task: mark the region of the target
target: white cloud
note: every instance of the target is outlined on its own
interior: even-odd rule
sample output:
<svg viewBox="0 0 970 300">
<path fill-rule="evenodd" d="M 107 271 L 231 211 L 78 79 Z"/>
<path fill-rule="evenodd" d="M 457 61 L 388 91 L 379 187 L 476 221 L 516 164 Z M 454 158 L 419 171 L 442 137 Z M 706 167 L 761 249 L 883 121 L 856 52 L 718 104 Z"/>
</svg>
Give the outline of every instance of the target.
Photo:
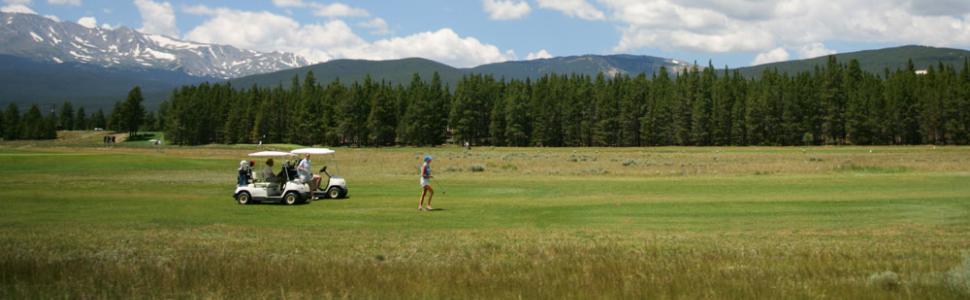
<svg viewBox="0 0 970 300">
<path fill-rule="evenodd" d="M 314 10 L 313 14 L 316 16 L 320 16 L 333 18 L 346 17 L 366 17 L 370 15 L 368 11 L 360 8 L 350 6 L 339 2 L 335 2 L 330 4 L 326 4 L 315 2 L 305 2 L 302 0 L 273 0 L 274 5 L 285 8 L 309 8 Z"/>
<path fill-rule="evenodd" d="M 374 35 L 386 35 L 391 33 L 389 26 L 384 19 L 380 18 L 372 18 L 371 20 L 364 22 L 358 23 L 358 26 L 369 30 L 370 33 Z"/>
<path fill-rule="evenodd" d="M 61 21 L 60 18 L 54 15 L 44 15 L 44 17 L 54 21 L 56 22 L 60 22 Z"/>
<path fill-rule="evenodd" d="M 448 27 L 432 32 L 423 32 L 404 37 L 378 40 L 349 51 L 345 56 L 368 59 L 391 59 L 413 57 L 421 57 L 434 60 L 458 67 L 470 67 L 490 63 L 506 61 L 515 58 L 514 52 L 508 51 L 504 53 L 495 46 L 482 43 L 474 37 L 462 37 Z"/>
<path fill-rule="evenodd" d="M 273 0 L 274 5 L 281 7 L 304 7 L 305 5 L 302 0 Z"/>
<path fill-rule="evenodd" d="M 599 0 L 613 21 L 619 23 L 621 37 L 614 48 L 615 51 L 628 51 L 646 48 L 655 48 L 713 53 L 729 52 L 780 53 L 779 47 L 794 50 L 801 58 L 834 53 L 821 43 L 834 40 L 856 42 L 910 44 L 921 44 L 935 46 L 970 47 L 970 2 L 963 0 L 888 0 L 880 1 L 858 0 L 828 1 L 804 0 L 786 0 L 772 1 L 750 0 Z"/>
<path fill-rule="evenodd" d="M 434 31 L 423 32 L 403 37 L 395 37 L 369 42 L 354 33 L 351 27 L 341 20 L 330 20 L 320 24 L 302 24 L 292 18 L 267 12 L 255 12 L 221 8 L 211 8 L 203 6 L 184 7 L 185 12 L 209 16 L 208 20 L 188 32 L 184 37 L 189 40 L 208 43 L 227 44 L 246 49 L 265 51 L 283 51 L 299 54 L 315 62 L 319 62 L 340 58 L 370 59 L 377 60 L 417 57 L 423 57 L 459 67 L 464 67 L 509 60 L 516 56 L 511 52 L 503 52 L 493 45 L 483 43 L 473 37 L 462 37 L 451 29 L 445 28 Z"/>
<path fill-rule="evenodd" d="M 82 5 L 82 1 L 80 0 L 48 0 L 46 1 L 50 4 L 59 5 L 69 5 L 78 6 Z"/>
<path fill-rule="evenodd" d="M 494 20 L 506 20 L 519 19 L 529 14 L 531 9 L 527 2 L 515 0 L 482 0 L 483 9 L 488 13 L 490 18 Z"/>
<path fill-rule="evenodd" d="M 97 21 L 95 17 L 82 17 L 76 22 L 80 25 L 89 28 L 93 28 L 97 27 Z"/>
<path fill-rule="evenodd" d="M 594 6 L 585 0 L 537 0 L 539 6 L 543 8 L 551 9 L 559 11 L 569 16 L 587 20 L 601 20 L 605 18 L 605 14 Z"/>
<path fill-rule="evenodd" d="M 757 55 L 751 65 L 757 65 L 776 62 L 788 60 L 790 56 L 788 52 L 783 48 L 779 47 L 766 52 L 760 53 Z"/>
<path fill-rule="evenodd" d="M 142 19 L 142 27 L 137 30 L 145 33 L 160 34 L 170 36 L 178 36 L 178 30 L 176 26 L 176 21 L 173 8 L 169 2 L 156 2 L 149 0 L 134 0 L 134 3 L 138 9 Z"/>
<path fill-rule="evenodd" d="M 799 57 L 804 59 L 805 58 L 812 58 L 829 55 L 837 53 L 837 51 L 830 49 L 826 48 L 823 43 L 813 43 L 811 44 L 802 46 L 798 49 Z"/>
<path fill-rule="evenodd" d="M 99 26 L 103 29 L 110 30 L 112 30 L 116 28 L 116 26 L 113 26 L 109 24 L 104 23 L 106 24 L 101 24 L 101 26 Z"/>
<path fill-rule="evenodd" d="M 314 3 L 309 6 L 315 9 L 314 15 L 328 17 L 365 17 L 370 14 L 366 10 L 349 6 L 342 3 L 322 4 Z"/>
<path fill-rule="evenodd" d="M 544 59 L 552 58 L 553 57 L 546 49 L 542 49 L 537 52 L 531 52 L 527 54 L 526 58 L 527 60 Z"/>
<path fill-rule="evenodd" d="M 0 6 L 0 11 L 8 13 L 16 13 L 31 14 L 35 14 L 37 13 L 25 5 L 21 4 L 10 4 L 12 5 L 8 5 L 1 7 Z"/>
<path fill-rule="evenodd" d="M 12 5 L 30 5 L 32 1 L 30 0 L 3 0 L 4 5 L 5 4 Z"/>
</svg>

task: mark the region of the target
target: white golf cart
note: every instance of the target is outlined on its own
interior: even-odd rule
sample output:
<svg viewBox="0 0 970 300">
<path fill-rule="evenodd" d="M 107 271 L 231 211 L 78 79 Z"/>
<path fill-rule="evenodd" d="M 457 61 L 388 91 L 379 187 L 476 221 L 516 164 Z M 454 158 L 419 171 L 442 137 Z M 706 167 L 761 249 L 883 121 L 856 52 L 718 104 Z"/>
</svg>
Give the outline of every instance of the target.
<svg viewBox="0 0 970 300">
<path fill-rule="evenodd" d="M 281 170 L 277 175 L 275 181 L 267 181 L 253 178 L 253 181 L 241 186 L 237 186 L 233 196 L 236 201 L 240 204 L 249 204 L 253 202 L 281 202 L 290 205 L 305 202 L 309 198 L 309 187 L 305 184 L 296 176 L 295 165 L 292 160 L 296 155 L 291 153 L 278 151 L 261 151 L 263 152 L 250 153 L 248 157 L 261 158 L 278 158 L 282 166 Z"/>
<path fill-rule="evenodd" d="M 328 168 L 325 164 L 318 172 L 327 176 L 326 181 L 322 181 L 318 191 L 314 191 L 312 196 L 316 199 L 323 198 L 329 198 L 333 199 L 346 198 L 349 191 L 345 179 L 339 176 L 333 175 L 328 172 Z M 312 155 L 335 155 L 335 151 L 327 148 L 302 148 L 291 151 L 290 153 L 298 155 L 303 155 L 307 154 Z"/>
<path fill-rule="evenodd" d="M 326 186 L 321 185 L 321 189 L 316 191 L 310 191 L 309 184 L 300 179 L 297 174 L 296 167 L 298 161 L 297 154 L 334 154 L 333 150 L 322 148 L 305 148 L 295 150 L 291 152 L 271 151 L 263 151 L 249 154 L 250 157 L 267 158 L 280 158 L 282 168 L 273 181 L 267 181 L 263 178 L 255 178 L 245 185 L 236 187 L 233 197 L 240 204 L 249 204 L 253 202 L 260 202 L 283 203 L 289 205 L 301 203 L 307 203 L 312 200 L 326 197 L 333 198 L 345 198 L 348 192 L 346 182 L 343 178 L 328 174 L 325 165 L 320 171 L 328 176 L 328 182 Z"/>
</svg>

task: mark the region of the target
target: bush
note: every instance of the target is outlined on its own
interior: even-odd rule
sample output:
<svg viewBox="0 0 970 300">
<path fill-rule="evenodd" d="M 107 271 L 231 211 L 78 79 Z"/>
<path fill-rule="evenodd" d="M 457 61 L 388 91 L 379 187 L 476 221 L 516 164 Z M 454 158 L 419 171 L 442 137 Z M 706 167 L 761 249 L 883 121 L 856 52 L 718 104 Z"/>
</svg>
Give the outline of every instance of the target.
<svg viewBox="0 0 970 300">
<path fill-rule="evenodd" d="M 482 165 L 477 164 L 475 165 L 470 166 L 469 170 L 472 172 L 483 172 L 485 171 L 485 167 Z"/>
<path fill-rule="evenodd" d="M 964 257 L 964 259 L 961 265 L 955 267 L 945 274 L 945 282 L 947 287 L 965 296 L 970 297 L 970 255 Z"/>
<path fill-rule="evenodd" d="M 889 271 L 879 273 L 875 273 L 869 276 L 868 281 L 871 286 L 875 286 L 885 290 L 894 290 L 898 288 L 901 284 L 900 278 L 895 272 Z"/>
</svg>

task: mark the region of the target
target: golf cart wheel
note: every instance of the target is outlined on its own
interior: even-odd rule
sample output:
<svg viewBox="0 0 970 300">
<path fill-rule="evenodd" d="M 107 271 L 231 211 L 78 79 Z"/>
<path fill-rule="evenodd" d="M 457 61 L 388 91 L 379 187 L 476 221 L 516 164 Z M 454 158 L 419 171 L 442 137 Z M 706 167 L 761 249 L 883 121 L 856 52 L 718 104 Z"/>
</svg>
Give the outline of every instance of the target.
<svg viewBox="0 0 970 300">
<path fill-rule="evenodd" d="M 236 195 L 236 199 L 239 204 L 244 205 L 250 204 L 252 200 L 251 196 L 249 192 L 240 192 L 240 193 Z"/>
<path fill-rule="evenodd" d="M 341 188 L 337 187 L 331 187 L 327 192 L 327 196 L 332 199 L 336 199 L 341 197 L 342 196 L 342 192 Z"/>
<path fill-rule="evenodd" d="M 300 200 L 300 199 L 299 195 L 295 192 L 289 192 L 284 195 L 283 199 L 283 203 L 287 205 L 292 205 L 297 204 Z"/>
</svg>

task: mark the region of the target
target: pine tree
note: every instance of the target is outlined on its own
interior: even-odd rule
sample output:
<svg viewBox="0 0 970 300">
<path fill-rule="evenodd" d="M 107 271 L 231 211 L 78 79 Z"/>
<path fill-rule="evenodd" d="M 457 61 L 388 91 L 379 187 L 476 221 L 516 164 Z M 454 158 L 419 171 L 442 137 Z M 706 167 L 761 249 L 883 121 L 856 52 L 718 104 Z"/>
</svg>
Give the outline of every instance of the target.
<svg viewBox="0 0 970 300">
<path fill-rule="evenodd" d="M 53 110 L 43 119 L 43 121 L 38 139 L 56 139 L 57 135 L 58 117 Z"/>
<path fill-rule="evenodd" d="M 712 135 L 713 131 L 712 120 L 712 114 L 714 106 L 713 93 L 713 88 L 717 79 L 713 65 L 709 61 L 709 66 L 702 71 L 698 82 L 694 82 L 692 94 L 691 129 L 691 136 L 692 144 L 700 146 L 712 145 Z"/>
<path fill-rule="evenodd" d="M 833 144 L 842 144 L 846 142 L 845 123 L 846 95 L 842 82 L 844 78 L 842 65 L 838 64 L 835 56 L 830 54 L 823 73 L 819 74 L 822 76 L 821 93 L 820 93 L 824 116 L 822 126 L 822 130 L 826 143 Z"/>
<path fill-rule="evenodd" d="M 507 145 L 512 146 L 521 147 L 529 145 L 532 122 L 529 115 L 529 99 L 530 91 L 529 87 L 530 83 L 527 78 L 527 82 L 515 81 L 510 82 L 505 98 L 505 109 L 504 113 L 505 117 Z"/>
<path fill-rule="evenodd" d="M 620 124 L 620 146 L 639 146 L 643 145 L 641 141 L 641 119 L 644 115 L 646 100 L 649 90 L 649 86 L 645 74 L 641 73 L 634 80 L 626 82 L 621 89 L 625 91 L 622 96 L 620 106 L 620 114 L 619 118 Z"/>
<path fill-rule="evenodd" d="M 662 66 L 653 78 L 649 92 L 649 96 L 645 105 L 645 113 L 641 120 L 641 139 L 645 145 L 658 146 L 673 144 L 673 133 L 671 125 L 672 115 L 671 103 L 673 102 L 673 86 L 666 68 Z"/>
<path fill-rule="evenodd" d="M 70 101 L 66 101 L 60 106 L 58 127 L 62 130 L 75 130 L 75 113 L 72 105 Z"/>
<path fill-rule="evenodd" d="M 390 95 L 390 88 L 383 85 L 372 98 L 371 103 L 370 113 L 368 117 L 368 131 L 370 135 L 371 144 L 379 146 L 392 146 L 395 142 L 395 128 L 397 123 L 395 111 L 395 104 Z"/>
<path fill-rule="evenodd" d="M 23 139 L 41 139 L 46 135 L 45 132 L 46 122 L 37 104 L 33 104 L 23 116 L 23 130 L 21 135 Z"/>
<path fill-rule="evenodd" d="M 501 89 L 500 91 L 496 91 L 495 99 L 493 101 L 491 111 L 489 115 L 490 119 L 489 122 L 490 144 L 497 146 L 506 146 L 507 144 L 506 128 L 508 127 L 506 123 L 506 116 L 505 112 L 508 98 L 504 95 L 508 92 L 506 82 L 498 82 L 496 89 Z"/>
<path fill-rule="evenodd" d="M 142 96 L 140 87 L 136 86 L 129 93 L 124 103 L 121 118 L 124 119 L 122 127 L 119 128 L 126 131 L 131 135 L 135 135 L 144 121 L 145 109 L 142 103 L 145 100 Z"/>
<path fill-rule="evenodd" d="M 605 78 L 604 73 L 599 73 L 596 77 L 593 87 L 593 97 L 595 116 L 595 120 L 593 124 L 593 145 L 598 146 L 615 146 L 618 144 L 619 120 L 618 116 L 619 110 L 617 99 L 610 85 Z M 614 82 L 618 79 L 614 78 Z"/>
<path fill-rule="evenodd" d="M 105 117 L 104 113 L 102 109 L 100 109 L 92 115 L 91 120 L 90 122 L 92 127 L 104 129 L 107 128 L 107 121 Z"/>
<path fill-rule="evenodd" d="M 86 113 L 84 107 L 79 107 L 75 115 L 73 128 L 77 130 L 89 130 L 90 128 L 88 122 L 88 118 Z"/>
<path fill-rule="evenodd" d="M 3 120 L 3 138 L 6 140 L 14 140 L 22 138 L 22 134 L 24 130 L 18 106 L 13 103 L 9 103 L 4 113 Z"/>
</svg>

